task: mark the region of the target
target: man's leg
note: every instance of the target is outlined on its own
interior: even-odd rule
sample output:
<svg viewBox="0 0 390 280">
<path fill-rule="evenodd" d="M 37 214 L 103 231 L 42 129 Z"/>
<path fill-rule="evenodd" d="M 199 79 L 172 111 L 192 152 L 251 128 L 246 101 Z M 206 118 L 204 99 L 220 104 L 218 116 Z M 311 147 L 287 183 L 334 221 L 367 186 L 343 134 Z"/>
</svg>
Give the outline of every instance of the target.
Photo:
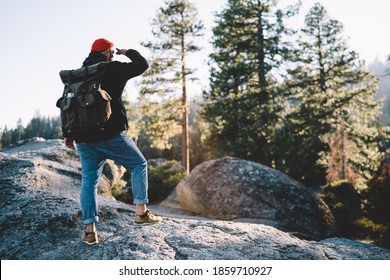
<svg viewBox="0 0 390 280">
<path fill-rule="evenodd" d="M 150 218 L 151 213 L 146 206 L 148 202 L 148 185 L 147 164 L 146 160 L 135 144 L 133 140 L 129 138 L 125 132 L 122 132 L 119 136 L 114 138 L 109 141 L 110 154 L 107 156 L 130 171 L 132 175 L 132 184 L 133 202 L 136 206 L 136 216 L 145 217 L 145 215 Z M 155 220 L 161 221 L 161 218 L 153 216 Z"/>
<path fill-rule="evenodd" d="M 104 162 L 103 156 L 99 154 L 94 144 L 88 144 L 80 143 L 76 145 L 80 156 L 82 168 L 82 183 L 80 196 L 80 200 L 82 211 L 82 216 L 83 224 L 86 225 L 86 232 L 88 233 L 96 231 L 95 223 L 99 220 L 98 212 L 97 193 L 100 175 L 101 175 Z"/>
</svg>

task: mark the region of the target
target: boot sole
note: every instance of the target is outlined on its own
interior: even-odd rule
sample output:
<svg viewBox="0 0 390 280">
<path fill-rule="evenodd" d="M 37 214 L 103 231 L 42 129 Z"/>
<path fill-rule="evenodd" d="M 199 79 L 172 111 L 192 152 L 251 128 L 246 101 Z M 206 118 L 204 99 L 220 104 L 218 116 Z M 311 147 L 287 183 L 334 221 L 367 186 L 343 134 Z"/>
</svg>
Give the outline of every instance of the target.
<svg viewBox="0 0 390 280">
<path fill-rule="evenodd" d="M 159 224 L 163 222 L 161 221 L 157 222 L 149 223 L 138 223 L 134 222 L 134 225 L 137 226 L 149 226 Z"/>
<path fill-rule="evenodd" d="M 98 244 L 100 242 L 98 241 L 90 242 L 82 240 L 83 243 L 90 245 Z"/>
</svg>

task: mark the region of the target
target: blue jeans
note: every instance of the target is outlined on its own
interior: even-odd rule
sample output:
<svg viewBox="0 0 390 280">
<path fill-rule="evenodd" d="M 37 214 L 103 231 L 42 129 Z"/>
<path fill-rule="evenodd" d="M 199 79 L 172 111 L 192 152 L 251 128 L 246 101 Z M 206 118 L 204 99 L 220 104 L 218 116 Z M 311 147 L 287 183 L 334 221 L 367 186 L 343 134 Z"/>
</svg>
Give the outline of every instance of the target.
<svg viewBox="0 0 390 280">
<path fill-rule="evenodd" d="M 126 168 L 127 170 L 131 171 L 133 200 L 133 204 L 144 204 L 148 203 L 148 199 L 147 192 L 148 188 L 147 171 L 147 162 L 142 154 L 137 147 L 134 142 L 125 132 L 121 132 L 118 136 L 108 140 L 91 143 L 77 143 L 77 149 L 80 156 L 82 168 L 82 182 L 80 198 L 83 224 L 95 223 L 99 220 L 97 198 L 97 192 L 99 181 L 103 168 L 106 159 L 110 159 Z"/>
</svg>

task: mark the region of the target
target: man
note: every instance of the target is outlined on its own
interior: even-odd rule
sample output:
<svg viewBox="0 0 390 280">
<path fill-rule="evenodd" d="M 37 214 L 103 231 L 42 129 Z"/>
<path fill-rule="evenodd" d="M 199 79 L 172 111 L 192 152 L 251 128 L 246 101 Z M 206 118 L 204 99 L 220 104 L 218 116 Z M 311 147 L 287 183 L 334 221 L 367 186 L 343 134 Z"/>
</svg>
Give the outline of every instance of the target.
<svg viewBox="0 0 390 280">
<path fill-rule="evenodd" d="M 121 98 L 125 86 L 128 80 L 142 74 L 148 67 L 147 61 L 134 49 L 116 49 L 116 55 L 126 55 L 132 62 L 126 63 L 113 61 L 114 50 L 111 41 L 101 38 L 94 41 L 89 55 L 83 63 L 83 67 L 95 64 L 104 61 L 108 62 L 106 72 L 101 81 L 101 88 L 107 91 L 112 98 L 111 102 L 112 114 L 104 129 L 93 129 L 65 138 L 65 145 L 69 148 L 75 149 L 75 142 L 81 159 L 82 171 L 82 184 L 80 198 L 83 222 L 86 226 L 82 241 L 88 244 L 99 243 L 95 224 L 99 221 L 97 199 L 97 191 L 99 180 L 105 160 L 110 158 L 132 172 L 132 184 L 133 202 L 136 206 L 136 213 L 134 221 L 137 224 L 153 224 L 162 221 L 161 217 L 154 216 L 147 208 L 148 199 L 147 192 L 148 188 L 147 163 L 143 155 L 126 133 L 128 126 L 125 108 Z"/>
</svg>

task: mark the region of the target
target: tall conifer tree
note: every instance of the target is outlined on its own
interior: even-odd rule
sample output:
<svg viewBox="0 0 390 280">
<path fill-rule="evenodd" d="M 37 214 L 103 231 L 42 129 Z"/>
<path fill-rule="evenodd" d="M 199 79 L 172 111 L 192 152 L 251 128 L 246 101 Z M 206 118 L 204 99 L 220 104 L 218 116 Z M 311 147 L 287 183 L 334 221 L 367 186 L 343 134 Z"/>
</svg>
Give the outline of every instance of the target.
<svg viewBox="0 0 390 280">
<path fill-rule="evenodd" d="M 283 100 L 278 87 L 278 79 L 281 74 L 281 66 L 287 57 L 289 46 L 284 40 L 286 35 L 291 34 L 291 30 L 285 27 L 283 20 L 297 12 L 298 7 L 290 7 L 284 11 L 276 9 L 277 1 L 263 0 L 229 0 L 225 9 L 217 15 L 216 25 L 213 30 L 213 36 L 212 43 L 215 51 L 211 55 L 211 64 L 210 91 L 203 94 L 206 101 L 204 109 L 204 116 L 210 124 L 211 134 L 211 140 L 218 155 L 226 154 L 252 160 L 266 164 L 271 166 L 273 159 L 270 147 L 275 134 L 275 129 L 280 122 Z"/>
<path fill-rule="evenodd" d="M 152 22 L 154 40 L 144 43 L 144 46 L 148 48 L 152 53 L 150 70 L 144 76 L 142 92 L 143 98 L 149 98 L 149 102 L 155 102 L 144 106 L 144 112 L 149 121 L 154 126 L 154 136 L 159 135 L 167 142 L 177 128 L 175 124 L 175 120 L 181 120 L 182 142 L 182 163 L 188 173 L 190 169 L 189 162 L 189 153 L 187 83 L 194 73 L 194 69 L 190 69 L 187 64 L 189 55 L 199 50 L 199 45 L 197 41 L 203 34 L 203 24 L 197 18 L 197 9 L 189 0 L 167 0 L 164 7 L 160 8 L 156 16 Z M 152 116 L 158 112 L 159 120 Z M 153 112 L 147 113 L 152 108 Z"/>
<path fill-rule="evenodd" d="M 305 26 L 301 31 L 296 58 L 296 67 L 290 71 L 291 77 L 290 89 L 295 95 L 291 99 L 292 109 L 287 118 L 288 124 L 285 149 L 280 151 L 286 157 L 279 168 L 292 176 L 309 184 L 317 185 L 325 182 L 326 173 L 331 147 L 330 143 L 336 133 L 342 129 L 344 143 L 349 142 L 354 146 L 353 153 L 345 154 L 347 150 L 343 151 L 346 161 L 339 161 L 339 166 L 334 168 L 356 170 L 361 179 L 367 179 L 376 166 L 380 155 L 377 151 L 377 145 L 378 135 L 376 125 L 378 118 L 380 104 L 372 99 L 376 89 L 377 80 L 370 72 L 365 69 L 364 64 L 355 52 L 350 50 L 343 36 L 343 26 L 340 22 L 329 17 L 324 7 L 317 3 L 310 9 L 305 19 Z"/>
</svg>

